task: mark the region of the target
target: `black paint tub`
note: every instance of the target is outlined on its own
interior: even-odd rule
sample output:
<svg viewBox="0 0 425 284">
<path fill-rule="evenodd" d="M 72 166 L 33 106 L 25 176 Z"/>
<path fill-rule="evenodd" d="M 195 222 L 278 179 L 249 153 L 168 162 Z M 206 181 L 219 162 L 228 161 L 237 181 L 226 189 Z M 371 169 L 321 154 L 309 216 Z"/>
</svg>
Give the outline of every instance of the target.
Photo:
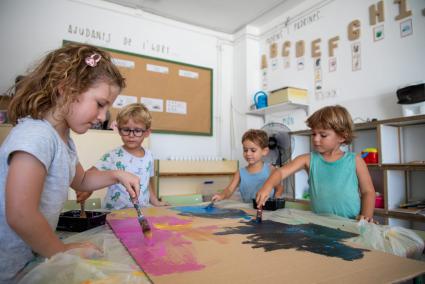
<svg viewBox="0 0 425 284">
<path fill-rule="evenodd" d="M 86 218 L 80 218 L 80 210 L 70 210 L 72 211 L 67 211 L 60 214 L 59 221 L 57 226 L 57 230 L 63 231 L 80 232 L 105 224 L 106 220 L 106 216 L 108 212 L 86 211 Z"/>
<path fill-rule="evenodd" d="M 265 210 L 275 211 L 275 210 L 284 208 L 285 206 L 285 200 L 282 198 L 269 198 L 266 202 L 262 209 Z M 255 199 L 252 199 L 253 203 L 253 208 L 256 209 L 257 209 L 257 204 Z"/>
</svg>

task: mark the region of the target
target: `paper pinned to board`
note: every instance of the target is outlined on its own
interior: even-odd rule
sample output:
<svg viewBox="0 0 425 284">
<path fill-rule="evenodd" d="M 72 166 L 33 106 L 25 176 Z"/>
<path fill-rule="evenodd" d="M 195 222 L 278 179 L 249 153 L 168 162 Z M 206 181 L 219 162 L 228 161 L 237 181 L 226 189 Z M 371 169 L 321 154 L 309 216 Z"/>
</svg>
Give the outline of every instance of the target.
<svg viewBox="0 0 425 284">
<path fill-rule="evenodd" d="M 163 106 L 163 99 L 141 97 L 140 101 L 152 112 L 162 112 L 164 111 Z"/>
<path fill-rule="evenodd" d="M 115 108 L 122 108 L 127 105 L 138 102 L 137 101 L 137 97 L 134 96 L 118 95 L 114 102 L 112 106 Z"/>
<path fill-rule="evenodd" d="M 187 115 L 187 103 L 182 101 L 168 100 L 166 100 L 166 112 L 171 113 L 186 115 Z"/>
<path fill-rule="evenodd" d="M 146 66 L 146 70 L 152 72 L 160 73 L 164 74 L 168 74 L 169 72 L 169 68 L 165 66 L 154 65 L 152 64 L 147 64 Z"/>
<path fill-rule="evenodd" d="M 111 60 L 113 64 L 114 64 L 118 67 L 126 68 L 130 69 L 134 69 L 135 67 L 135 62 L 130 60 L 126 60 L 117 58 L 112 58 Z"/>
<path fill-rule="evenodd" d="M 179 76 L 184 77 L 190 78 L 193 79 L 198 79 L 199 77 L 199 73 L 186 70 L 180 69 L 179 72 Z"/>
</svg>

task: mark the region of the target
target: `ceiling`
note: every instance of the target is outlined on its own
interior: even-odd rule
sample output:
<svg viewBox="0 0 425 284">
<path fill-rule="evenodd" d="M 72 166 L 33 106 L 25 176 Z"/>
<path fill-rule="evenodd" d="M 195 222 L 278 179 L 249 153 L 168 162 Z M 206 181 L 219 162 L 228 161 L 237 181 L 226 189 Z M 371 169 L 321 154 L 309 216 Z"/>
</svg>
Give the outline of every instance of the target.
<svg viewBox="0 0 425 284">
<path fill-rule="evenodd" d="M 190 24 L 229 34 L 233 34 L 248 25 L 259 26 L 275 18 L 297 4 L 301 2 L 296 0 L 103 0 L 105 1 L 137 9 L 170 19 Z"/>
</svg>

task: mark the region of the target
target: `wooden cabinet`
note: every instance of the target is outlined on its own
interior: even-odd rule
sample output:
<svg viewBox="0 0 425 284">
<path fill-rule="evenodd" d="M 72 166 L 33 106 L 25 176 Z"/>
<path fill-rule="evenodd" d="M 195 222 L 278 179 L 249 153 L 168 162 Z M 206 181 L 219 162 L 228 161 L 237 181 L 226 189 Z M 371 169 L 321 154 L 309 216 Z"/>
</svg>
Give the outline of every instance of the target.
<svg viewBox="0 0 425 284">
<path fill-rule="evenodd" d="M 190 160 L 158 160 L 155 165 L 156 171 L 156 181 L 157 193 L 159 197 L 170 196 L 190 195 L 197 194 L 206 195 L 210 196 L 220 190 L 224 189 L 230 182 L 239 165 L 237 160 L 206 160 L 202 161 Z"/>
<path fill-rule="evenodd" d="M 368 164 L 369 169 L 376 192 L 380 193 L 384 200 L 384 208 L 375 208 L 375 214 L 386 216 L 404 218 L 411 221 L 416 220 L 425 222 L 425 215 L 419 214 L 420 208 L 400 208 L 400 204 L 416 201 L 425 200 L 425 114 L 416 116 L 406 117 L 356 124 L 355 129 L 356 138 L 349 147 L 351 151 L 359 153 L 366 148 L 378 148 L 378 164 Z M 290 177 L 286 183 L 289 191 L 293 193 L 292 199 L 299 202 L 308 202 L 308 177 L 306 171 L 301 171 Z M 311 152 L 310 130 L 290 132 L 294 142 L 292 153 L 293 158 L 301 154 Z"/>
</svg>

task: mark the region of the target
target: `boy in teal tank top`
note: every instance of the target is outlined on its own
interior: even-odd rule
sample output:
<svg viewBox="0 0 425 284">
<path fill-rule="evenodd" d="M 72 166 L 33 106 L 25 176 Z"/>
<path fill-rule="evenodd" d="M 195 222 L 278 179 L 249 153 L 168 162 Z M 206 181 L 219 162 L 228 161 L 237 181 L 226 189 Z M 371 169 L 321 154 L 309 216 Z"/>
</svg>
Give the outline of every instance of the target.
<svg viewBox="0 0 425 284">
<path fill-rule="evenodd" d="M 304 169 L 309 173 L 309 189 L 312 211 L 319 214 L 332 214 L 348 218 L 364 219 L 369 222 L 373 222 L 373 216 L 375 197 L 375 192 L 367 166 L 362 158 L 354 153 L 341 151 L 341 144 L 350 144 L 354 138 L 353 131 L 353 123 L 350 115 L 344 107 L 337 105 L 322 108 L 311 115 L 306 121 L 312 132 L 312 143 L 314 150 L 310 153 L 300 155 L 290 162 L 273 173 L 264 184 L 257 194 L 256 200 L 258 204 L 264 204 L 273 186 L 295 172 Z"/>
</svg>

